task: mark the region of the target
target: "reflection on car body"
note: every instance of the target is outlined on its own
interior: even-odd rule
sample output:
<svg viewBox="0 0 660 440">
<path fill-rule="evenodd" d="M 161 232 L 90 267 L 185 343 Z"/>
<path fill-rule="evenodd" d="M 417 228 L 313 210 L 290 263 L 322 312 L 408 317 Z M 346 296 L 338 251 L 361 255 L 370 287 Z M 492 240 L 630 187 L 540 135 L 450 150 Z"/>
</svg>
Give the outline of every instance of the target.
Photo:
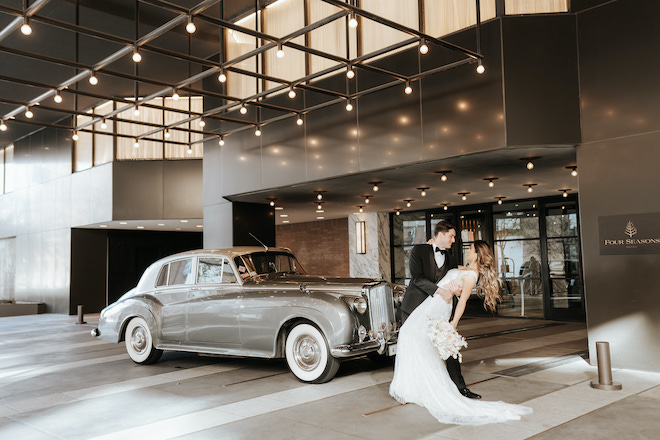
<svg viewBox="0 0 660 440">
<path fill-rule="evenodd" d="M 340 359 L 366 354 L 372 357 L 395 355 L 398 331 L 401 322 L 398 307 L 403 295 L 403 288 L 382 280 L 312 276 L 306 274 L 291 252 L 285 249 L 245 247 L 228 249 L 190 251 L 163 258 L 146 269 L 137 286 L 101 312 L 99 327 L 91 331 L 94 336 L 115 343 L 124 341 L 129 355 L 136 363 L 147 364 L 156 362 L 164 350 L 188 351 L 208 354 L 247 356 L 266 358 L 285 358 L 293 374 L 304 382 L 322 383 L 332 379 L 337 371 Z"/>
</svg>

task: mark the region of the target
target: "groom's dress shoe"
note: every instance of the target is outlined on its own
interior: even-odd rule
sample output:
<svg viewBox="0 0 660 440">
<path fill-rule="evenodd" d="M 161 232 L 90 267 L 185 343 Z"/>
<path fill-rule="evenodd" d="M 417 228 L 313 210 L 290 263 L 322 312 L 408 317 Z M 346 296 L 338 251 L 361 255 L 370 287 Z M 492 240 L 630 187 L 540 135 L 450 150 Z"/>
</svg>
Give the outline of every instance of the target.
<svg viewBox="0 0 660 440">
<path fill-rule="evenodd" d="M 469 398 L 476 399 L 481 399 L 481 395 L 471 392 L 468 388 L 464 388 L 459 390 L 462 395 Z"/>
</svg>

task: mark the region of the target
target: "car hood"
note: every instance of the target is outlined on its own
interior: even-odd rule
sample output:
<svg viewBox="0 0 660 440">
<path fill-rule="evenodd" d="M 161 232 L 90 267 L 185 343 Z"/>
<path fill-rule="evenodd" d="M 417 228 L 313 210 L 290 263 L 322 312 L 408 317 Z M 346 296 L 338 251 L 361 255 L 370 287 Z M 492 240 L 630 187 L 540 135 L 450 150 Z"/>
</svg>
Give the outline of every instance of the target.
<svg viewBox="0 0 660 440">
<path fill-rule="evenodd" d="M 299 287 L 303 284 L 309 291 L 321 290 L 325 291 L 329 290 L 341 292 L 359 292 L 365 284 L 379 283 L 381 280 L 366 278 L 335 277 L 308 275 L 280 274 L 269 274 L 251 278 L 245 282 L 245 286 L 258 285 L 263 288 L 271 287 L 276 288 Z"/>
</svg>

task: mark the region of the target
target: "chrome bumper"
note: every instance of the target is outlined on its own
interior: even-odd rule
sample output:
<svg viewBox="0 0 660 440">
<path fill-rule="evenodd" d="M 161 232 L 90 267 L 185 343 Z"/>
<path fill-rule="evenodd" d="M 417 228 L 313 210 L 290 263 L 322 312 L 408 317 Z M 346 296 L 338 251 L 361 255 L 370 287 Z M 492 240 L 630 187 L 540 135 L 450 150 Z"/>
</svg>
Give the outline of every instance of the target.
<svg viewBox="0 0 660 440">
<path fill-rule="evenodd" d="M 383 339 L 353 344 L 340 345 L 335 347 L 330 350 L 333 357 L 340 358 L 344 358 L 353 357 L 376 351 L 380 354 L 385 354 L 389 356 L 396 354 L 397 337 L 393 336 L 387 342 Z"/>
</svg>

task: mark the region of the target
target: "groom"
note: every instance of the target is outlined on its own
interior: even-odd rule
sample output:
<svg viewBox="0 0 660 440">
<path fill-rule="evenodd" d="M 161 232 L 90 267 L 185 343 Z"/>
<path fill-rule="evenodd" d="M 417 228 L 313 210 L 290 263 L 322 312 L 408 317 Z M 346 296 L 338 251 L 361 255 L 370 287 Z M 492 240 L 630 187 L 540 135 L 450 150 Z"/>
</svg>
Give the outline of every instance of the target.
<svg viewBox="0 0 660 440">
<path fill-rule="evenodd" d="M 455 241 L 456 229 L 451 223 L 442 220 L 434 227 L 434 236 L 431 240 L 432 244 L 420 244 L 413 247 L 410 256 L 409 265 L 411 276 L 411 280 L 407 288 L 401 307 L 403 321 L 429 296 L 441 291 L 436 284 L 451 268 L 458 268 L 455 258 L 447 251 Z M 475 399 L 481 399 L 480 395 L 472 392 L 468 389 L 463 378 L 459 361 L 451 356 L 445 362 L 450 377 L 457 387 L 462 395 Z"/>
</svg>

